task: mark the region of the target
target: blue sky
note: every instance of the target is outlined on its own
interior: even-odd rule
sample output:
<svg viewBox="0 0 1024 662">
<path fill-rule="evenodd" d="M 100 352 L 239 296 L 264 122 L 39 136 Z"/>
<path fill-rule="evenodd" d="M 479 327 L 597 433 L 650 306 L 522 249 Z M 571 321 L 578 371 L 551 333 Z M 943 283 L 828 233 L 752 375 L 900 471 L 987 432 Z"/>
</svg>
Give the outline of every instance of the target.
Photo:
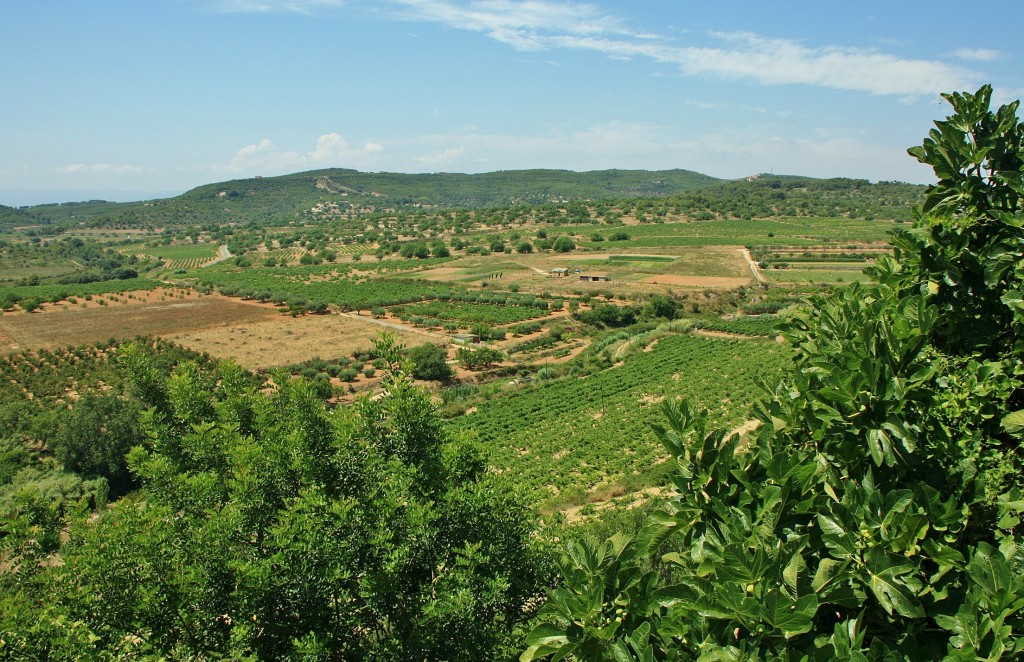
<svg viewBox="0 0 1024 662">
<path fill-rule="evenodd" d="M 0 203 L 13 205 L 95 198 L 126 200 L 173 194 L 208 182 L 329 167 L 408 172 L 481 172 L 505 169 L 685 168 L 728 179 L 760 172 L 930 182 L 932 173 L 905 154 L 948 109 L 938 93 L 993 84 L 999 103 L 1024 95 L 1024 2 L 993 0 L 974 10 L 949 2 L 658 0 L 563 2 L 551 0 L 83 0 L 7 2 L 0 4 Z"/>
</svg>

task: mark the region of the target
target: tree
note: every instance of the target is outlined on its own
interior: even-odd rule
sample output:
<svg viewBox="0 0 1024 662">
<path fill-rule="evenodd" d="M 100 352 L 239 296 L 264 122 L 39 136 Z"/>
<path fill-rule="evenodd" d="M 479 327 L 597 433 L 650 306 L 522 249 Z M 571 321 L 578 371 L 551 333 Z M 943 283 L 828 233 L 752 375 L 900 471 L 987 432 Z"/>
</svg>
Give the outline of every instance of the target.
<svg viewBox="0 0 1024 662">
<path fill-rule="evenodd" d="M 416 379 L 443 381 L 448 381 L 454 376 L 454 372 L 447 362 L 447 352 L 443 347 L 430 343 L 425 343 L 409 350 L 409 360 L 413 363 L 412 374 Z"/>
<path fill-rule="evenodd" d="M 456 356 L 457 360 L 466 368 L 470 370 L 475 370 L 488 367 L 504 359 L 504 354 L 500 351 L 489 347 L 471 348 L 463 347 L 458 350 Z"/>
<path fill-rule="evenodd" d="M 564 253 L 572 251 L 576 248 L 575 244 L 568 236 L 562 235 L 555 239 L 552 248 L 559 253 Z"/>
<path fill-rule="evenodd" d="M 588 324 L 605 327 L 620 327 L 632 325 L 636 322 L 637 309 L 630 306 L 620 306 L 613 304 L 602 304 L 594 306 L 591 310 L 575 313 L 576 318 Z"/>
<path fill-rule="evenodd" d="M 990 110 L 992 87 L 986 83 L 975 94 L 955 92 L 941 95 L 953 107 L 954 113 L 943 121 L 937 121 L 921 146 L 909 148 L 908 152 L 920 161 L 932 167 L 939 181 L 929 187 L 923 210 L 985 219 L 996 213 L 1012 213 L 1020 211 L 1024 194 L 1021 172 L 1024 167 L 1024 124 L 1016 117 L 1020 101 L 1004 105 L 994 112 Z"/>
<path fill-rule="evenodd" d="M 48 446 L 67 471 L 73 472 L 87 479 L 103 478 L 108 481 L 111 497 L 119 497 L 138 485 L 128 471 L 126 458 L 129 450 L 141 440 L 142 436 L 139 421 L 141 411 L 137 401 L 124 399 L 116 395 L 97 395 L 87 394 L 79 399 L 71 410 L 58 410 L 56 418 L 49 423 L 55 428 Z"/>
<path fill-rule="evenodd" d="M 532 518 L 508 484 L 484 470 L 487 465 L 474 447 L 450 438 L 426 392 L 414 387 L 399 365 L 397 348 L 383 341 L 378 348 L 388 364 L 382 397 L 329 412 L 308 380 L 275 374 L 273 392 L 261 392 L 238 367 L 226 364 L 212 375 L 187 362 L 153 389 L 156 371 L 136 354 L 126 363 L 139 383 L 135 391 L 159 396 L 143 402 L 144 441 L 130 452 L 128 464 L 143 486 L 136 498 L 124 499 L 99 512 L 71 518 L 58 563 L 41 553 L 32 527 L 5 523 L 5 571 L 0 574 L 0 625 L 5 653 L 27 659 L 82 659 L 142 657 L 256 659 L 494 659 L 515 644 L 515 628 L 533 613 L 530 604 L 545 573 L 542 550 L 534 543 Z"/>
<path fill-rule="evenodd" d="M 943 314 L 934 340 L 947 350 L 960 355 L 978 351 L 988 358 L 998 359 L 1014 337 L 1019 341 L 1024 309 L 1024 270 L 1019 266 L 1023 255 L 1020 242 L 1024 160 L 1024 125 L 1016 117 L 1019 101 L 1000 107 L 994 114 L 989 108 L 992 89 L 987 84 L 976 93 L 956 93 L 944 95 L 956 112 L 935 126 L 922 146 L 911 148 L 908 152 L 933 169 L 939 181 L 928 189 L 923 215 L 914 230 L 898 232 L 894 240 L 901 261 L 897 269 L 908 289 L 924 283 Z"/>
<path fill-rule="evenodd" d="M 516 251 L 521 254 L 527 254 L 533 252 L 533 245 L 528 241 L 521 241 L 516 247 Z"/>
<path fill-rule="evenodd" d="M 1024 560 L 1021 515 L 1024 511 L 1024 374 L 1017 287 L 1019 253 L 1003 269 L 999 252 L 987 254 L 986 276 L 972 284 L 975 302 L 965 301 L 959 274 L 973 273 L 976 248 L 1001 235 L 1018 237 L 1003 248 L 1020 247 L 1020 214 L 1009 211 L 1010 192 L 977 189 L 972 165 L 952 173 L 942 149 L 934 151 L 945 194 L 929 196 L 929 209 L 896 244 L 893 258 L 880 260 L 873 272 L 877 284 L 850 287 L 817 299 L 794 316 L 784 332 L 797 352 L 793 369 L 754 410 L 760 427 L 741 453 L 739 435 L 710 428 L 707 415 L 684 403 L 666 403 L 655 433 L 672 458 L 675 495 L 634 534 L 619 534 L 604 542 L 570 542 L 562 566 L 564 585 L 550 590 L 543 623 L 534 629 L 521 660 L 571 655 L 586 659 L 1018 659 L 1024 652 Z M 978 95 L 947 95 L 957 111 L 945 124 L 960 129 L 988 116 L 972 103 L 989 98 L 984 88 Z M 1018 122 L 1000 121 L 1000 138 L 976 145 L 980 153 L 1016 140 Z M 1016 186 L 1021 172 L 986 178 L 988 187 Z M 980 342 L 954 329 L 977 314 Z M 992 338 L 1000 338 L 1003 354 L 992 352 Z"/>
<path fill-rule="evenodd" d="M 671 320 L 676 318 L 678 314 L 679 305 L 673 298 L 663 295 L 652 295 L 643 308 L 642 313 L 645 317 L 663 318 Z"/>
</svg>

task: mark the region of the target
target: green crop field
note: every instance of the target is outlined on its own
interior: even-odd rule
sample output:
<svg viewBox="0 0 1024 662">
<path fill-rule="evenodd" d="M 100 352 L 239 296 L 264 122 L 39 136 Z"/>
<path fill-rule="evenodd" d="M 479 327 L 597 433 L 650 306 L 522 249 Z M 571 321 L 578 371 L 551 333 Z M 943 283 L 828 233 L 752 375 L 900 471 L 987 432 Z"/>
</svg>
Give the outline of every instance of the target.
<svg viewBox="0 0 1024 662">
<path fill-rule="evenodd" d="M 537 502 L 571 492 L 581 493 L 650 469 L 664 454 L 648 426 L 661 416 L 657 402 L 664 398 L 686 397 L 713 410 L 719 422 L 732 425 L 743 421 L 752 402 L 760 394 L 759 379 L 773 379 L 790 360 L 787 348 L 773 343 L 676 335 L 659 339 L 648 352 L 639 352 L 627 358 L 622 365 L 582 378 L 568 377 L 504 394 L 479 404 L 476 412 L 453 420 L 452 427 L 484 443 L 494 468 L 513 477 Z"/>
<path fill-rule="evenodd" d="M 830 265 L 819 268 L 779 269 L 763 271 L 762 274 L 768 282 L 783 283 L 838 284 L 857 282 L 866 282 L 870 280 L 869 276 L 863 272 L 863 264 L 860 269 L 834 268 Z"/>
<path fill-rule="evenodd" d="M 614 242 L 615 250 L 660 247 L 674 247 L 728 245 L 739 246 L 771 246 L 776 245 L 809 246 L 859 243 L 888 242 L 888 233 L 897 225 L 890 221 L 842 218 L 797 217 L 791 218 L 744 220 L 735 219 L 685 222 L 681 223 L 651 223 L 626 228 L 631 239 Z M 581 232 L 579 228 L 567 226 L 548 231 L 553 236 L 559 233 L 571 234 Z M 608 243 L 587 241 L 585 232 L 581 244 L 598 251 Z"/>
</svg>

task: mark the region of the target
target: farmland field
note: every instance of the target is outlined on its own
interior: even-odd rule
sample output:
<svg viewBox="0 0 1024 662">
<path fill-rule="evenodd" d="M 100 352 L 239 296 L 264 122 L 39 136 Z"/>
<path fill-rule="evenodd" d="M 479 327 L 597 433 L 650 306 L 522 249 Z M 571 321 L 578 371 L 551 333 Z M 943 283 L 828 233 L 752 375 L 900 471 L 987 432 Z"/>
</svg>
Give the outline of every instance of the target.
<svg viewBox="0 0 1024 662">
<path fill-rule="evenodd" d="M 761 272 L 767 281 L 777 283 L 797 283 L 836 284 L 859 282 L 865 282 L 871 279 L 863 271 L 863 264 L 858 268 L 850 269 L 841 264 L 839 269 L 833 265 L 829 265 L 818 268 L 805 268 L 809 265 L 800 265 L 801 268 L 793 268 L 765 271 Z"/>
<path fill-rule="evenodd" d="M 132 300 L 122 297 L 100 306 L 96 302 L 50 306 L 41 312 L 5 314 L 0 317 L 0 351 L 7 352 L 27 349 L 54 348 L 105 341 L 111 338 L 130 338 L 140 335 L 162 336 L 175 333 L 187 328 L 200 329 L 229 324 L 251 323 L 279 314 L 271 308 L 248 305 L 220 297 L 191 295 L 180 299 L 173 297 L 161 301 L 157 296 L 144 301 Z"/>
<path fill-rule="evenodd" d="M 199 329 L 183 329 L 164 337 L 193 350 L 207 353 L 217 358 L 231 359 L 249 369 L 286 366 L 317 357 L 327 359 L 348 356 L 355 352 L 371 349 L 373 340 L 383 331 L 394 332 L 399 343 L 411 346 L 434 340 L 435 336 L 413 331 L 399 331 L 377 325 L 368 320 L 346 315 L 313 315 L 294 318 L 273 314 L 247 321 L 240 320 Z M 256 308 L 250 305 L 235 303 L 234 305 Z"/>
<path fill-rule="evenodd" d="M 453 420 L 452 426 L 483 442 L 495 469 L 513 476 L 537 502 L 568 492 L 585 492 L 647 470 L 663 457 L 663 451 L 648 427 L 660 417 L 657 403 L 667 397 L 686 397 L 713 410 L 719 423 L 733 425 L 743 421 L 749 407 L 759 393 L 758 380 L 774 378 L 788 361 L 789 350 L 775 343 L 678 335 L 661 338 L 649 350 L 629 356 L 623 364 L 584 378 L 568 377 L 504 394 L 479 404 L 475 412 Z"/>
<path fill-rule="evenodd" d="M 738 219 L 645 224 L 628 227 L 629 239 L 613 242 L 617 249 L 630 248 L 720 246 L 766 246 L 781 245 L 802 246 L 835 245 L 847 243 L 887 243 L 889 232 L 897 226 L 892 221 L 842 218 L 796 217 L 790 218 L 747 220 Z M 580 232 L 579 228 L 567 226 L 556 228 L 550 232 L 570 234 Z M 609 243 L 586 241 L 585 236 L 582 242 L 586 247 L 601 249 Z"/>
<path fill-rule="evenodd" d="M 202 259 L 213 259 L 217 255 L 218 244 L 182 244 L 156 245 L 138 244 L 123 246 L 117 250 L 125 254 L 145 254 L 171 261 Z"/>
</svg>

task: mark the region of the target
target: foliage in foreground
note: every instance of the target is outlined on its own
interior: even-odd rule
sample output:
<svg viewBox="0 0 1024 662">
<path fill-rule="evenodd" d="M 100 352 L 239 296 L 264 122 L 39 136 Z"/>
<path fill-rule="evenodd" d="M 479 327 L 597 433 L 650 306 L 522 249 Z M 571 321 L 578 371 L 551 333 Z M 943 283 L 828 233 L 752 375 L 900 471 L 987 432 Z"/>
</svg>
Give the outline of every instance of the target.
<svg viewBox="0 0 1024 662">
<path fill-rule="evenodd" d="M 85 513 L 69 518 L 69 538 L 54 557 L 38 544 L 38 529 L 23 518 L 7 522 L 3 541 L 5 570 L 0 573 L 0 658 L 69 659 L 160 657 L 175 659 L 488 659 L 507 656 L 517 624 L 526 618 L 542 580 L 542 556 L 532 540 L 532 519 L 511 490 L 489 475 L 475 450 L 448 439 L 426 393 L 413 387 L 397 364 L 397 355 L 386 343 L 379 348 L 392 363 L 385 380 L 386 396 L 327 413 L 309 381 L 281 377 L 273 395 L 255 390 L 238 367 L 226 366 L 215 374 L 186 362 L 165 380 L 140 353 L 129 351 L 123 359 L 131 371 L 134 394 L 147 409 L 141 422 L 147 437 L 129 453 L 129 466 L 143 489 L 91 518 Z"/>
<path fill-rule="evenodd" d="M 684 404 L 665 404 L 666 426 L 654 429 L 677 463 L 673 481 L 679 493 L 634 536 L 619 534 L 602 543 L 587 540 L 569 543 L 562 567 L 564 586 L 549 591 L 545 622 L 532 632 L 522 661 L 544 657 L 629 660 L 1019 659 L 1024 653 L 1024 554 L 1022 550 L 1024 393 L 1022 385 L 1024 350 L 1024 240 L 1021 216 L 1024 128 L 1016 118 L 1017 103 L 989 112 L 990 87 L 973 94 L 946 95 L 955 112 L 910 153 L 933 166 L 941 182 L 930 189 L 925 209 L 934 213 L 897 237 L 895 259 L 882 260 L 873 272 L 878 285 L 852 288 L 814 301 L 810 311 L 794 320 L 787 334 L 798 350 L 795 369 L 755 411 L 760 425 L 752 446 L 739 452 L 739 438 L 707 427 L 707 414 Z"/>
</svg>

